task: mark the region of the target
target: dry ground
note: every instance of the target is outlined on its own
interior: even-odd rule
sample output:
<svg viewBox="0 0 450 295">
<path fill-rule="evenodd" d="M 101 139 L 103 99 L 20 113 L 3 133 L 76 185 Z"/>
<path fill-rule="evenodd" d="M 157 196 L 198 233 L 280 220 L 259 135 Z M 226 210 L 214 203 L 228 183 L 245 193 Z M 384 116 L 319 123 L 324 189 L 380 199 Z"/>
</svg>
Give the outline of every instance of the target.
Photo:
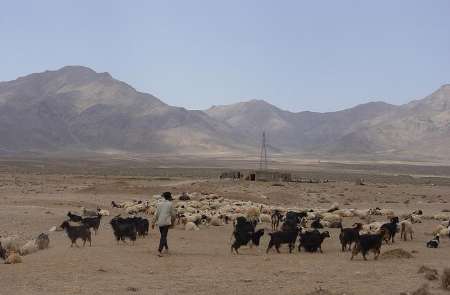
<svg viewBox="0 0 450 295">
<path fill-rule="evenodd" d="M 416 236 L 414 241 L 397 241 L 395 245 L 383 246 L 382 252 L 399 247 L 414 253 L 411 259 L 386 259 L 363 261 L 360 256 L 354 261 L 349 261 L 349 253 L 340 253 L 337 230 L 331 230 L 332 238 L 324 242 L 324 254 L 297 253 L 288 254 L 285 247 L 282 254 L 264 253 L 269 237 L 263 237 L 261 248 L 243 248 L 239 256 L 230 253 L 231 226 L 202 228 L 199 232 L 187 232 L 178 227 L 169 232 L 170 255 L 160 258 L 155 255 L 159 235 L 153 230 L 149 238 L 138 240 L 134 246 L 115 243 L 109 224 L 109 218 L 104 218 L 98 235 L 94 237 L 92 247 L 70 249 L 68 240 L 62 232 L 51 232 L 51 248 L 25 257 L 24 263 L 15 265 L 0 265 L 0 294 L 210 294 L 306 294 L 320 287 L 337 293 L 356 294 L 395 294 L 416 289 L 427 281 L 417 271 L 422 264 L 440 270 L 449 266 L 450 239 L 444 238 L 440 249 L 426 249 L 425 244 L 437 222 L 428 221 L 415 226 Z M 300 184 L 292 183 L 275 186 L 271 183 L 220 181 L 194 170 L 190 172 L 191 176 L 181 175 L 177 177 L 162 173 L 151 177 L 116 175 L 91 175 L 59 173 L 39 173 L 30 168 L 27 174 L 14 169 L 0 171 L 0 235 L 18 234 L 24 241 L 62 222 L 68 210 L 78 210 L 79 206 L 92 207 L 100 206 L 111 210 L 113 215 L 120 212 L 109 207 L 111 200 L 142 199 L 163 191 L 216 193 L 232 199 L 249 199 L 260 202 L 287 206 L 326 207 L 335 201 L 348 208 L 382 207 L 395 209 L 399 213 L 421 208 L 426 214 L 437 213 L 450 208 L 450 186 L 419 183 L 368 182 L 366 186 L 358 186 L 342 177 L 339 181 L 323 184 Z M 429 282 L 432 294 L 446 294 L 439 287 L 439 282 Z M 351 225 L 355 220 L 346 219 L 344 224 Z M 359 174 L 355 171 L 349 178 Z M 269 224 L 259 226 L 270 228 Z"/>
</svg>

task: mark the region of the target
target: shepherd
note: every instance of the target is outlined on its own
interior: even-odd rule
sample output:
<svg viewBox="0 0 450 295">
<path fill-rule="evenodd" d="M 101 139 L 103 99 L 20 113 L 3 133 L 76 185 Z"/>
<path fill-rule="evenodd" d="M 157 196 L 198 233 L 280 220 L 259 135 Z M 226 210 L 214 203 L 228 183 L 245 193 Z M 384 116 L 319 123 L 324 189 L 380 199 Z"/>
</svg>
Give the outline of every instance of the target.
<svg viewBox="0 0 450 295">
<path fill-rule="evenodd" d="M 164 256 L 162 254 L 163 249 L 166 249 L 166 253 L 170 252 L 169 251 L 167 240 L 168 233 L 169 229 L 174 223 L 176 215 L 176 211 L 173 205 L 172 200 L 173 200 L 171 192 L 164 192 L 162 195 L 163 199 L 157 206 L 154 218 L 152 224 L 152 228 L 154 230 L 155 224 L 159 227 L 160 235 L 160 241 L 158 251 L 158 256 L 160 257 Z"/>
</svg>

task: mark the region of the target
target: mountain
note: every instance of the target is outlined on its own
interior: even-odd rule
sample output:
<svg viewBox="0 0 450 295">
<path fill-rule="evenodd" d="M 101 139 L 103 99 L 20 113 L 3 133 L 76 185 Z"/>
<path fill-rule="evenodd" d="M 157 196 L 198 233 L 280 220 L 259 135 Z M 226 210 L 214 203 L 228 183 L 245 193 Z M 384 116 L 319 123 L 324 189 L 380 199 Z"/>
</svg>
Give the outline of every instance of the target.
<svg viewBox="0 0 450 295">
<path fill-rule="evenodd" d="M 0 82 L 0 151 L 98 151 L 169 152 L 214 152 L 240 149 L 239 142 L 246 142 L 235 137 L 231 128 L 214 120 L 201 111 L 192 111 L 167 105 L 152 95 L 138 92 L 130 86 L 113 78 L 107 73 L 97 73 L 89 68 L 77 66 L 68 66 L 59 70 L 29 75 L 13 81 Z"/>
<path fill-rule="evenodd" d="M 262 100 L 253 100 L 225 106 L 214 106 L 204 111 L 194 111 L 168 105 L 152 95 L 139 92 L 127 84 L 117 80 L 107 73 L 98 73 L 89 68 L 78 66 L 69 66 L 58 70 L 32 74 L 12 81 L 0 82 L 0 156 L 19 152 L 31 154 L 56 152 L 147 153 L 216 154 L 221 153 L 254 155 L 258 149 L 262 132 L 266 131 L 270 153 L 293 154 L 332 158 L 337 157 L 349 159 L 400 159 L 431 160 L 450 159 L 450 85 L 443 86 L 426 98 L 398 106 L 380 102 L 367 103 L 346 110 L 325 113 L 309 112 L 292 112 L 280 109 Z"/>
<path fill-rule="evenodd" d="M 305 112 L 295 113 L 279 109 L 262 100 L 253 100 L 251 101 L 225 106 L 215 106 L 207 110 L 206 113 L 215 119 L 226 123 L 233 127 L 238 129 L 254 140 L 260 137 L 262 132 L 265 131 L 270 139 L 270 142 L 286 152 L 325 150 L 330 144 L 333 144 L 347 134 L 362 127 L 366 122 L 386 113 L 393 111 L 396 107 L 392 105 L 381 102 L 373 102 L 358 106 L 344 111 L 325 113 Z"/>
</svg>

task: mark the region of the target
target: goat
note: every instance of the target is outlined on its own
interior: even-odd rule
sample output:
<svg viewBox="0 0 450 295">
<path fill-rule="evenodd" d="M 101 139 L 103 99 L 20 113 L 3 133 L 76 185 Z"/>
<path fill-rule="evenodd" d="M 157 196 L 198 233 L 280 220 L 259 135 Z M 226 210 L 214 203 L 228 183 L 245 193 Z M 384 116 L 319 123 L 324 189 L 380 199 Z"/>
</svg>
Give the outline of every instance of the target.
<svg viewBox="0 0 450 295">
<path fill-rule="evenodd" d="M 0 244 L 0 258 L 4 260 L 6 259 L 6 251 L 2 246 L 1 241 Z"/>
<path fill-rule="evenodd" d="M 439 234 L 437 235 L 431 240 L 427 242 L 426 246 L 429 248 L 438 248 L 439 246 L 440 241 Z"/>
<path fill-rule="evenodd" d="M 112 225 L 114 235 L 118 243 L 120 240 L 125 243 L 125 238 L 129 238 L 132 241 L 133 245 L 136 240 L 137 234 L 135 223 L 130 220 L 121 218 L 120 216 L 116 216 L 110 221 L 111 227 Z"/>
<path fill-rule="evenodd" d="M 235 239 L 231 247 L 231 252 L 235 251 L 237 255 L 239 254 L 238 250 L 241 246 L 246 245 L 251 241 L 253 245 L 259 246 L 260 239 L 264 234 L 264 230 L 262 229 L 255 231 L 256 223 L 255 221 L 249 221 L 244 217 L 239 217 L 236 219 L 236 223 L 234 227 L 233 235 Z"/>
<path fill-rule="evenodd" d="M 99 228 L 102 215 L 98 215 L 94 217 L 87 217 L 82 219 L 81 224 L 87 225 L 86 226 L 90 229 L 91 227 L 94 231 L 95 235 L 96 235 Z"/>
<path fill-rule="evenodd" d="M 386 223 L 381 226 L 381 229 L 384 229 L 385 234 L 384 239 L 385 240 L 388 245 L 390 240 L 393 244 L 395 242 L 394 240 L 397 230 L 397 225 L 399 222 L 399 218 L 397 217 L 392 217 L 389 223 Z"/>
<path fill-rule="evenodd" d="M 76 243 L 77 238 L 78 239 L 82 239 L 83 241 L 83 248 L 85 245 L 87 240 L 88 242 L 89 240 L 89 244 L 91 247 L 91 233 L 89 229 L 86 225 L 83 224 L 78 226 L 72 226 L 68 221 L 64 221 L 61 225 L 60 227 L 64 229 L 67 235 L 71 241 L 71 248 L 74 244 L 78 247 Z"/>
<path fill-rule="evenodd" d="M 148 235 L 149 229 L 149 223 L 148 219 L 140 217 L 131 217 L 124 219 L 130 221 L 135 225 L 137 235 L 141 237 L 146 237 L 144 236 Z"/>
<path fill-rule="evenodd" d="M 282 220 L 283 216 L 279 210 L 274 210 L 271 216 L 271 218 L 272 230 L 275 231 L 278 229 L 280 221 Z"/>
<path fill-rule="evenodd" d="M 84 207 L 81 207 L 81 211 L 83 216 L 87 216 L 92 217 L 98 216 L 98 211 L 96 210 L 89 210 Z"/>
<path fill-rule="evenodd" d="M 346 251 L 348 245 L 348 250 L 351 250 L 351 247 L 352 243 L 356 243 L 359 237 L 359 232 L 362 228 L 362 224 L 360 223 L 355 223 L 352 228 L 342 228 L 342 224 L 341 223 L 340 229 L 340 233 L 339 237 L 342 249 L 342 252 Z"/>
<path fill-rule="evenodd" d="M 311 224 L 311 228 L 316 229 L 322 229 L 324 227 L 321 223 L 321 219 L 319 218 L 315 219 Z"/>
<path fill-rule="evenodd" d="M 277 252 L 280 253 L 279 249 L 282 244 L 288 244 L 289 249 L 289 253 L 292 253 L 292 251 L 295 247 L 295 242 L 297 238 L 298 234 L 300 230 L 298 227 L 294 227 L 287 231 L 279 231 L 271 233 L 269 233 L 270 239 L 269 244 L 266 250 L 266 254 L 274 245 Z"/>
<path fill-rule="evenodd" d="M 330 235 L 328 231 L 325 231 L 321 233 L 317 230 L 313 230 L 313 231 L 300 232 L 299 237 L 299 244 L 298 249 L 300 253 L 302 247 L 306 252 L 317 252 L 318 249 L 321 253 L 323 253 L 321 246 L 325 238 L 330 238 Z"/>
<path fill-rule="evenodd" d="M 81 222 L 82 218 L 81 216 L 74 214 L 69 211 L 67 215 L 69 217 L 70 221 L 75 222 Z"/>
<path fill-rule="evenodd" d="M 351 260 L 353 260 L 354 256 L 358 255 L 361 252 L 363 256 L 364 260 L 367 260 L 366 255 L 371 249 L 374 253 L 374 259 L 377 260 L 380 253 L 382 242 L 385 235 L 385 229 L 381 228 L 378 234 L 368 234 L 360 235 L 358 240 L 352 251 Z"/>
</svg>

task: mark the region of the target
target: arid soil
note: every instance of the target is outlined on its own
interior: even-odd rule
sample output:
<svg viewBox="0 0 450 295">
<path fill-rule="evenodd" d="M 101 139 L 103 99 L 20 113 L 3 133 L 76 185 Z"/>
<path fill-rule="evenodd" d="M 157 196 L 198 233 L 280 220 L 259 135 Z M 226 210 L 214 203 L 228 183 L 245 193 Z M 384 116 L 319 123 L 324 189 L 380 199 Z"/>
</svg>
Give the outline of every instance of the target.
<svg viewBox="0 0 450 295">
<path fill-rule="evenodd" d="M 383 245 L 382 253 L 399 247 L 413 254 L 413 258 L 381 258 L 375 262 L 371 254 L 368 261 L 363 261 L 361 255 L 350 262 L 350 253 L 341 253 L 337 229 L 330 229 L 331 237 L 323 243 L 324 254 L 297 253 L 288 254 L 285 246 L 280 254 L 272 252 L 264 254 L 269 238 L 265 235 L 259 248 L 242 248 L 240 255 L 230 254 L 231 225 L 219 227 L 203 227 L 198 232 L 187 232 L 179 225 L 169 232 L 170 255 L 158 258 L 156 251 L 159 235 L 154 229 L 148 238 L 138 240 L 134 246 L 115 243 L 108 220 L 123 211 L 109 207 L 112 200 L 146 199 L 163 191 L 215 193 L 231 199 L 248 200 L 284 206 L 319 207 L 328 208 L 332 202 L 338 202 L 342 208 L 367 208 L 372 207 L 393 208 L 398 214 L 421 208 L 428 216 L 450 208 L 450 187 L 445 184 L 445 177 L 435 182 L 412 180 L 395 183 L 389 174 L 380 173 L 366 178 L 366 185 L 361 186 L 352 181 L 362 175 L 371 175 L 369 170 L 337 173 L 339 166 L 329 170 L 328 178 L 336 181 L 325 183 L 283 183 L 218 180 L 216 174 L 207 169 L 181 169 L 177 172 L 161 169 L 153 173 L 135 175 L 129 166 L 119 172 L 83 173 L 78 169 L 51 169 L 22 166 L 9 166 L 2 161 L 0 172 L 0 236 L 18 234 L 24 242 L 64 221 L 68 211 L 79 211 L 80 206 L 91 208 L 101 207 L 110 210 L 112 216 L 104 218 L 98 235 L 94 236 L 92 247 L 70 248 L 68 238 L 60 231 L 50 233 L 50 248 L 24 257 L 22 264 L 10 265 L 0 264 L 0 294 L 65 294 L 307 294 L 320 288 L 339 294 L 396 294 L 413 291 L 428 282 L 431 294 L 448 294 L 440 288 L 440 281 L 428 281 L 417 271 L 423 265 L 442 271 L 445 267 L 449 267 L 450 240 L 444 236 L 439 249 L 426 249 L 425 242 L 432 238 L 431 233 L 439 221 L 429 220 L 414 225 L 415 233 L 414 240 L 405 242 L 398 237 L 394 245 Z M 351 226 L 357 219 L 344 219 L 345 226 Z M 327 169 L 310 172 L 317 178 Z M 270 224 L 259 224 L 263 228 L 270 229 Z M 299 171 L 305 176 L 309 171 Z"/>
</svg>

